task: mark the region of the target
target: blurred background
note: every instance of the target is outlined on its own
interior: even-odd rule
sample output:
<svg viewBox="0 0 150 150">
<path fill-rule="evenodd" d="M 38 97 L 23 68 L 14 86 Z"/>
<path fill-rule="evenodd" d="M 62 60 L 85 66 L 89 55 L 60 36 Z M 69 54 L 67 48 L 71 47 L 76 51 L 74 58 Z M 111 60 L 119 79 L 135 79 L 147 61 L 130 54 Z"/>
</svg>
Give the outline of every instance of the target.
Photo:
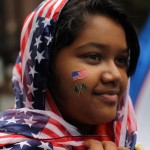
<svg viewBox="0 0 150 150">
<path fill-rule="evenodd" d="M 123 7 L 127 12 L 135 27 L 139 37 L 141 49 L 141 53 L 136 73 L 131 79 L 131 89 L 130 91 L 137 117 L 139 125 L 139 140 L 144 146 L 145 150 L 149 150 L 148 146 L 148 142 L 150 142 L 150 118 L 145 117 L 150 113 L 149 107 L 150 105 L 150 45 L 150 0 L 113 0 Z M 13 95 L 11 79 L 12 73 L 12 68 L 14 64 L 19 51 L 20 34 L 23 22 L 25 18 L 42 0 L 0 0 L 0 112 L 13 106 L 14 104 L 14 95 Z"/>
<path fill-rule="evenodd" d="M 19 49 L 20 39 L 20 35 L 23 23 L 25 18 L 42 0 L 0 0 L 0 111 L 2 111 L 11 107 L 14 105 L 14 95 L 13 95 L 11 79 L 12 75 L 12 68 L 14 64 L 20 48 Z"/>
</svg>

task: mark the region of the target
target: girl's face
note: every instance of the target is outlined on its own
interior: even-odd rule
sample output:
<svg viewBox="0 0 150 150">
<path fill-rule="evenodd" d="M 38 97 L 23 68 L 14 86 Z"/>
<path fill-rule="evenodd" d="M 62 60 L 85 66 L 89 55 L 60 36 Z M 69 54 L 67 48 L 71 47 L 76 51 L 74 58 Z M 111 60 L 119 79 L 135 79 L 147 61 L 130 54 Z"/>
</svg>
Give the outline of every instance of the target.
<svg viewBox="0 0 150 150">
<path fill-rule="evenodd" d="M 97 16 L 90 18 L 89 25 L 84 28 L 76 39 L 71 45 L 60 50 L 57 56 L 55 63 L 56 86 L 57 86 L 55 90 L 57 98 L 56 97 L 56 102 L 62 115 L 67 119 L 84 124 L 95 125 L 100 123 L 109 122 L 114 119 L 116 115 L 117 105 L 121 99 L 126 88 L 128 79 L 126 71 L 126 67 L 128 58 L 128 53 L 126 40 L 125 33 L 121 25 L 109 18 L 104 16 Z M 80 71 L 82 70 L 86 70 L 85 76 L 82 76 L 80 80 L 73 81 L 72 73 L 76 71 Z M 76 73 L 73 74 L 76 75 Z"/>
</svg>

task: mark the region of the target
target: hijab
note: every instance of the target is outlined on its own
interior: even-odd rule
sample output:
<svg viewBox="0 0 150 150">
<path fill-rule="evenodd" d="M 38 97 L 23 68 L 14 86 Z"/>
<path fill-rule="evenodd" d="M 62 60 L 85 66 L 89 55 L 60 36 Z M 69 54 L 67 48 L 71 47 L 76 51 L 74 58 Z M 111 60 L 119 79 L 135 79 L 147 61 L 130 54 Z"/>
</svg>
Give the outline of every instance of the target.
<svg viewBox="0 0 150 150">
<path fill-rule="evenodd" d="M 116 118 L 113 122 L 109 124 L 105 124 L 98 126 L 96 134 L 85 136 L 81 135 L 77 128 L 64 120 L 58 110 L 55 104 L 47 87 L 49 63 L 50 63 L 50 53 L 52 45 L 53 33 L 60 15 L 61 11 L 67 2 L 67 0 L 45 0 L 27 17 L 24 23 L 21 36 L 20 51 L 13 70 L 13 75 L 12 80 L 13 84 L 13 88 L 15 95 L 15 105 L 13 109 L 7 110 L 0 114 L 0 149 L 29 149 L 33 150 L 44 149 L 59 149 L 63 150 L 70 149 L 73 147 L 79 149 L 84 149 L 82 143 L 86 140 L 91 139 L 95 139 L 101 141 L 112 140 L 119 146 L 127 147 L 133 150 L 135 146 L 137 133 L 137 126 L 134 112 L 129 94 L 129 85 L 118 107 L 117 111 Z"/>
</svg>

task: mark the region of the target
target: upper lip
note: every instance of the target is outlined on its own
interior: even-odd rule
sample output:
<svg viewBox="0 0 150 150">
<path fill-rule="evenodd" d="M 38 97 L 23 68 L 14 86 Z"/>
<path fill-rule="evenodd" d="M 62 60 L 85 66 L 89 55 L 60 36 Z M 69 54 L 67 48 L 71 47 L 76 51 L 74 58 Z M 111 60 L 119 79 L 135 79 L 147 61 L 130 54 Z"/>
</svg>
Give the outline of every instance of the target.
<svg viewBox="0 0 150 150">
<path fill-rule="evenodd" d="M 111 95 L 119 95 L 119 90 L 108 90 L 106 91 L 94 91 L 93 94 L 96 95 L 102 95 L 106 94 Z"/>
</svg>

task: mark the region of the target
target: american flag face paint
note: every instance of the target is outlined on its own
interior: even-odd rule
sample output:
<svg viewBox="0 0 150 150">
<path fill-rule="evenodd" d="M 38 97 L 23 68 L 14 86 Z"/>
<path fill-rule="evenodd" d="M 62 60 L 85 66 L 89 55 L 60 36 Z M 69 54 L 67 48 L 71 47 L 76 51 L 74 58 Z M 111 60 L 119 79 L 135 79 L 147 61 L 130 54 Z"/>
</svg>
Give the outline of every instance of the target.
<svg viewBox="0 0 150 150">
<path fill-rule="evenodd" d="M 87 77 L 87 70 L 86 69 L 82 69 L 84 70 L 76 71 L 72 72 L 72 75 L 73 81 L 79 80 L 83 79 Z"/>
<path fill-rule="evenodd" d="M 85 79 L 87 76 L 87 70 L 85 69 L 81 69 L 83 70 L 77 71 L 72 72 L 72 75 L 73 81 Z M 74 90 L 78 95 L 79 96 L 81 92 L 84 96 L 87 89 L 87 86 L 83 83 L 79 84 L 75 83 L 74 88 Z"/>
</svg>

